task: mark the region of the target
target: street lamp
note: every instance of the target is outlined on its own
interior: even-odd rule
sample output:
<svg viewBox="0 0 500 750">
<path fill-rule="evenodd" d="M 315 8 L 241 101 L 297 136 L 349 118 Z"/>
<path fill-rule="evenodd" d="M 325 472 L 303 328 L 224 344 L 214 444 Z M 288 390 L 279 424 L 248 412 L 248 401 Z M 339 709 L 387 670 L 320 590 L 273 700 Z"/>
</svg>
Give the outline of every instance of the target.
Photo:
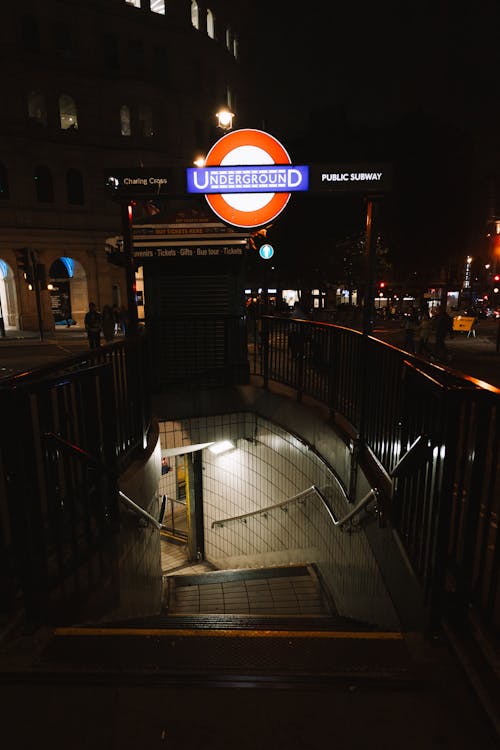
<svg viewBox="0 0 500 750">
<path fill-rule="evenodd" d="M 224 107 L 216 113 L 217 123 L 217 127 L 222 130 L 227 131 L 232 129 L 233 125 L 233 119 L 235 115 L 226 107 Z"/>
</svg>

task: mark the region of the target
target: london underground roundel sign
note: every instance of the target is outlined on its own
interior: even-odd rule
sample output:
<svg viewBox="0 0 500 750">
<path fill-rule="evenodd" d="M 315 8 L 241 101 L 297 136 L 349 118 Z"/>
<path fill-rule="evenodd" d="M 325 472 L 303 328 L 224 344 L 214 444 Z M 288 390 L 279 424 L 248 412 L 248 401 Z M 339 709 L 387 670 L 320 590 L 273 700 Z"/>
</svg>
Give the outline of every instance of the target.
<svg viewBox="0 0 500 750">
<path fill-rule="evenodd" d="M 207 201 L 216 215 L 228 224 L 245 228 L 255 228 L 269 224 L 282 212 L 289 200 L 292 191 L 308 190 L 308 167 L 294 167 L 286 150 L 280 142 L 268 133 L 252 129 L 243 129 L 228 133 L 216 142 L 207 155 L 204 168 L 187 169 L 188 192 L 204 193 Z"/>
</svg>

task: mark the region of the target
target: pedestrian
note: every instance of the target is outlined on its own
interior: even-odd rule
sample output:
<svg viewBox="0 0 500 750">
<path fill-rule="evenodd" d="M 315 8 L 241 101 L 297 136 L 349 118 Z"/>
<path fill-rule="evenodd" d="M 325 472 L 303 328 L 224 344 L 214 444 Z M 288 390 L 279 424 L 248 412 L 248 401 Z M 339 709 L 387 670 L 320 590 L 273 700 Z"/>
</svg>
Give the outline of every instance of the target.
<svg viewBox="0 0 500 750">
<path fill-rule="evenodd" d="M 114 337 L 115 331 L 115 318 L 112 309 L 110 305 L 104 305 L 102 312 L 102 330 L 104 337 L 105 341 L 108 343 L 112 341 Z"/>
<path fill-rule="evenodd" d="M 114 331 L 115 334 L 122 333 L 121 310 L 117 303 L 112 305 L 112 310 L 115 324 Z"/>
<path fill-rule="evenodd" d="M 100 339 L 102 327 L 102 322 L 101 315 L 97 310 L 95 303 L 91 302 L 89 304 L 89 309 L 84 318 L 84 324 L 87 334 L 90 349 L 100 347 Z"/>
<path fill-rule="evenodd" d="M 425 311 L 420 322 L 417 327 L 416 331 L 417 339 L 417 354 L 422 355 L 431 355 L 432 351 L 429 344 L 429 340 L 432 329 L 432 323 L 428 311 Z"/>
<path fill-rule="evenodd" d="M 453 334 L 453 322 L 445 308 L 441 308 L 441 309 L 437 316 L 435 317 L 433 325 L 435 333 L 435 357 L 438 361 L 447 362 L 451 359 L 445 342 L 447 337 L 451 338 Z"/>
<path fill-rule="evenodd" d="M 403 346 L 407 351 L 411 353 L 415 353 L 415 334 L 418 324 L 418 318 L 415 310 L 412 310 L 407 316 L 404 323 L 404 339 Z"/>
</svg>

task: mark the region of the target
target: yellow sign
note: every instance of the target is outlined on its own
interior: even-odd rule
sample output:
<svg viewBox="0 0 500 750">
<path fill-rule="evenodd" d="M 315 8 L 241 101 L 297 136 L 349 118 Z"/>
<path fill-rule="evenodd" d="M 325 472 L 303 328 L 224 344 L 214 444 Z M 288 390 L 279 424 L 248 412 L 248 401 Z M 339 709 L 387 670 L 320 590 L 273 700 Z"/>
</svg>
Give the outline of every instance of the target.
<svg viewBox="0 0 500 750">
<path fill-rule="evenodd" d="M 453 318 L 453 331 L 465 331 L 469 332 L 472 330 L 475 320 L 475 318 L 471 316 L 463 316 L 459 315 Z"/>
</svg>

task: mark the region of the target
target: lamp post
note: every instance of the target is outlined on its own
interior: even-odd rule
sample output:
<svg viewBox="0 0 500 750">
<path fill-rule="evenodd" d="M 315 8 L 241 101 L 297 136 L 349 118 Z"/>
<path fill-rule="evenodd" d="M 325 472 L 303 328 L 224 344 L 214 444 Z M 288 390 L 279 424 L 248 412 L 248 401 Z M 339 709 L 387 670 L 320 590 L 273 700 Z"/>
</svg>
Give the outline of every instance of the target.
<svg viewBox="0 0 500 750">
<path fill-rule="evenodd" d="M 234 113 L 230 111 L 227 107 L 222 107 L 216 114 L 217 123 L 217 127 L 222 130 L 225 131 L 231 130 L 233 126 L 233 118 L 235 117 Z"/>
</svg>

